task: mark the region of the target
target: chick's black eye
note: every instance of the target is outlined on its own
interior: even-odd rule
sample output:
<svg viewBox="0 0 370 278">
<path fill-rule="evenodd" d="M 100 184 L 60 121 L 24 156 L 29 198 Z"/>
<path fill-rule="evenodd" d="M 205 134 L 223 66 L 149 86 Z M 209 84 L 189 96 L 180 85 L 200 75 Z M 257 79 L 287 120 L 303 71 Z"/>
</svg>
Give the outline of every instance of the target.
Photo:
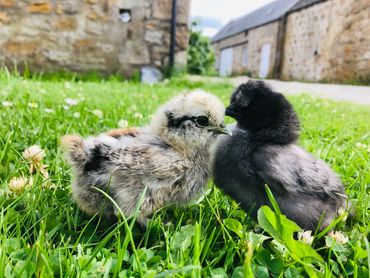
<svg viewBox="0 0 370 278">
<path fill-rule="evenodd" d="M 195 121 L 198 127 L 205 127 L 209 125 L 209 119 L 205 116 L 198 116 Z"/>
</svg>

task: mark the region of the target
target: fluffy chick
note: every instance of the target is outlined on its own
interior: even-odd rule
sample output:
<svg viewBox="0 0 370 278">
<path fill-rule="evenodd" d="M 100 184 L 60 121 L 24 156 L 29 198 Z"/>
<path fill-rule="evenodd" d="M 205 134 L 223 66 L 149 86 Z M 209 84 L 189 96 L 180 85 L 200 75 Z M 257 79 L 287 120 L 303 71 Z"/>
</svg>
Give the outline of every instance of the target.
<svg viewBox="0 0 370 278">
<path fill-rule="evenodd" d="M 215 183 L 227 194 L 239 202 L 242 208 L 256 217 L 256 213 L 260 206 L 270 204 L 265 190 L 265 183 L 269 186 L 281 209 L 284 214 L 305 229 L 315 230 L 319 223 L 321 216 L 323 216 L 320 229 L 327 227 L 336 215 L 339 209 L 346 206 L 346 199 L 341 181 L 323 161 L 316 159 L 296 144 L 300 130 L 298 118 L 291 105 L 283 95 L 274 91 L 262 81 L 250 81 L 239 86 L 232 94 L 230 104 L 226 109 L 226 115 L 233 117 L 238 122 L 233 131 L 233 136 L 222 136 L 217 144 L 213 171 Z"/>
<path fill-rule="evenodd" d="M 185 204 L 201 193 L 206 185 L 211 172 L 210 159 L 210 147 L 216 140 L 216 134 L 224 132 L 223 118 L 225 109 L 222 103 L 214 96 L 201 91 L 196 91 L 189 94 L 183 94 L 174 98 L 158 109 L 149 126 L 131 131 L 115 131 L 85 140 L 75 135 L 66 136 L 62 138 L 62 144 L 67 149 L 69 160 L 75 172 L 72 188 L 73 196 L 80 208 L 89 214 L 101 212 L 110 217 L 114 215 L 114 208 L 112 203 L 92 186 L 99 188 L 111 196 L 126 216 L 132 215 L 142 193 L 146 189 L 138 220 L 140 224 L 145 224 L 147 217 L 160 208 L 169 204 Z"/>
</svg>

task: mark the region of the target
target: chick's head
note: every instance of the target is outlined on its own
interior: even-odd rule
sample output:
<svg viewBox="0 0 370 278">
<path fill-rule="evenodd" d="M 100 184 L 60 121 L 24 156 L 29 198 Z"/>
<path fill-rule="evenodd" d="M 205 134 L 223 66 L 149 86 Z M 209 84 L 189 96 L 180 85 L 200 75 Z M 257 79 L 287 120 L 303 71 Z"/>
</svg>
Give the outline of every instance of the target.
<svg viewBox="0 0 370 278">
<path fill-rule="evenodd" d="M 237 120 L 239 126 L 251 130 L 256 131 L 267 128 L 276 128 L 287 123 L 291 118 L 295 118 L 296 116 L 290 104 L 282 94 L 273 91 L 265 82 L 260 81 L 251 80 L 237 87 L 232 94 L 230 101 L 230 105 L 226 108 L 226 115 L 232 117 Z"/>
<path fill-rule="evenodd" d="M 200 147 L 205 147 L 214 142 L 218 134 L 227 133 L 223 120 L 225 108 L 218 98 L 201 90 L 197 90 L 190 93 L 180 95 L 172 99 L 159 108 L 152 120 L 150 127 L 152 131 L 168 144 L 183 149 L 188 149 Z"/>
</svg>

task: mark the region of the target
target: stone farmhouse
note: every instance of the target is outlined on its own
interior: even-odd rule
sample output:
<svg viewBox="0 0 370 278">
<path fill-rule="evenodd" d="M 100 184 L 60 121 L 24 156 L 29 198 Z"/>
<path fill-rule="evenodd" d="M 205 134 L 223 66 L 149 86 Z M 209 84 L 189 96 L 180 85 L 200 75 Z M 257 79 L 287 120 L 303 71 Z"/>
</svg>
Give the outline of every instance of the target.
<svg viewBox="0 0 370 278">
<path fill-rule="evenodd" d="M 0 66 L 6 65 L 11 68 L 15 66 L 21 68 L 26 64 L 31 70 L 40 72 L 66 70 L 79 72 L 96 71 L 107 73 L 119 73 L 129 76 L 146 66 L 162 70 L 168 65 L 171 38 L 172 0 L 21 0 L 0 0 Z M 189 27 L 190 0 L 178 0 L 176 7 L 176 17 L 175 58 L 175 63 L 179 66 L 186 66 L 186 50 L 188 43 Z"/>
<path fill-rule="evenodd" d="M 222 28 L 211 40 L 216 56 L 216 66 L 220 75 L 226 76 L 232 74 L 250 74 L 255 77 L 268 78 L 279 78 L 285 80 L 329 81 L 335 82 L 356 81 L 370 82 L 370 0 L 277 0 L 251 13 L 231 21 Z"/>
</svg>

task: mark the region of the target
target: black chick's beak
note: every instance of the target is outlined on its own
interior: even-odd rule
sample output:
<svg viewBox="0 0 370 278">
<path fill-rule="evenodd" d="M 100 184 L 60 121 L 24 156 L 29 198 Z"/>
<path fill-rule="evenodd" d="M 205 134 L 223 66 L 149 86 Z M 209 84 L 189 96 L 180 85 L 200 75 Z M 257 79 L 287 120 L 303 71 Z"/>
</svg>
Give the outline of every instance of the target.
<svg viewBox="0 0 370 278">
<path fill-rule="evenodd" d="M 234 112 L 232 107 L 230 106 L 228 106 L 225 111 L 225 115 L 231 117 L 235 117 L 236 115 L 236 113 Z"/>
<path fill-rule="evenodd" d="M 227 129 L 227 127 L 223 124 L 220 125 L 220 126 L 209 128 L 209 131 L 212 132 L 214 133 L 212 134 L 223 134 L 231 136 L 232 135 L 231 131 Z"/>
</svg>

